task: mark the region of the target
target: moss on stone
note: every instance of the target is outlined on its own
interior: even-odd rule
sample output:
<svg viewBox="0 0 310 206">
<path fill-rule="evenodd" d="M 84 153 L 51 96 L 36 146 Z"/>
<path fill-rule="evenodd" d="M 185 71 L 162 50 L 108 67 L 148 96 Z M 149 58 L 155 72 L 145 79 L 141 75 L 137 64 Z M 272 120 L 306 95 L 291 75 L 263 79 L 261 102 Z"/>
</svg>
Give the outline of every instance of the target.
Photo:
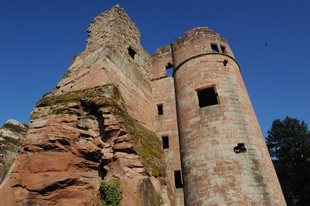
<svg viewBox="0 0 310 206">
<path fill-rule="evenodd" d="M 22 143 L 22 140 L 19 140 L 8 137 L 3 137 L 4 141 L 5 139 L 5 144 L 8 145 L 14 146 L 18 148 L 21 147 Z"/>
<path fill-rule="evenodd" d="M 150 179 L 151 178 L 144 178 L 139 186 L 139 189 L 142 195 L 142 199 L 143 205 L 148 205 L 157 206 L 164 205 L 160 203 L 162 203 L 162 199 L 160 195 L 160 194 L 157 193 Z"/>
<path fill-rule="evenodd" d="M 1 128 L 3 129 L 7 129 L 13 132 L 18 133 L 24 136 L 25 136 L 28 128 L 29 127 L 28 124 L 22 124 L 22 123 L 20 124 L 24 126 L 24 129 L 22 126 L 9 123 L 5 123 Z"/>
<path fill-rule="evenodd" d="M 161 142 L 155 133 L 147 129 L 137 122 L 128 112 L 125 105 L 120 92 L 117 87 L 114 87 L 113 92 L 113 98 L 111 98 L 109 103 L 107 106 L 114 108 L 115 114 L 119 115 L 123 120 L 126 128 L 130 134 L 136 151 L 141 159 L 141 161 L 145 168 L 151 172 L 153 176 L 157 177 L 161 177 L 166 176 L 166 170 L 164 158 L 164 152 L 162 148 L 162 144 Z M 101 103 L 96 103 L 97 105 Z"/>
<path fill-rule="evenodd" d="M 125 110 L 118 109 L 117 115 L 121 116 L 124 121 L 124 125 L 130 134 L 136 151 L 141 159 L 142 163 L 147 170 L 151 171 L 151 174 L 156 177 L 161 177 L 166 175 L 165 169 L 166 169 L 164 162 L 164 152 L 162 148 L 162 144 L 161 142 L 155 133 L 150 131 L 141 125 Z"/>
<path fill-rule="evenodd" d="M 110 105 L 114 110 L 115 114 L 120 116 L 124 120 L 124 125 L 130 134 L 135 148 L 140 158 L 143 165 L 153 176 L 157 177 L 161 177 L 166 176 L 166 170 L 164 158 L 164 152 L 162 148 L 162 144 L 161 142 L 155 133 L 147 129 L 137 122 L 128 112 L 126 108 L 120 92 L 115 86 L 114 88 L 114 97 L 110 103 L 109 107 Z"/>
<path fill-rule="evenodd" d="M 67 105 L 72 102 L 79 103 L 83 100 L 94 103 L 98 109 L 107 107 L 111 108 L 113 113 L 120 116 L 123 120 L 126 128 L 130 134 L 136 151 L 141 159 L 142 163 L 151 174 L 156 177 L 165 176 L 164 153 L 162 149 L 161 142 L 154 132 L 150 131 L 141 125 L 128 113 L 120 92 L 112 83 L 107 85 L 99 86 L 92 88 L 83 90 L 79 90 L 66 93 L 66 94 L 42 98 L 37 104 L 36 107 L 53 107 L 49 114 L 70 114 Z"/>
<path fill-rule="evenodd" d="M 73 91 L 65 93 L 66 94 L 52 96 L 44 97 L 37 102 L 36 107 L 44 107 L 49 108 L 46 113 L 38 114 L 33 113 L 30 119 L 35 119 L 50 115 L 56 115 L 65 114 L 76 115 L 73 109 L 70 109 L 70 104 L 75 103 L 80 106 L 81 101 L 87 101 L 94 102 L 98 107 L 109 106 L 115 106 L 115 102 L 120 100 L 120 94 L 117 88 L 112 84 L 108 84 L 106 85 L 98 86 L 93 88 Z"/>
<path fill-rule="evenodd" d="M 9 170 L 11 167 L 13 163 L 14 162 L 9 162 L 11 163 L 7 163 L 1 166 L 0 167 L 0 171 Z"/>
<path fill-rule="evenodd" d="M 143 127 L 135 121 L 132 117 L 128 116 L 125 119 L 125 125 L 131 134 L 132 140 L 135 146 L 139 156 L 141 159 L 142 163 L 147 169 L 150 168 L 152 172 L 152 175 L 157 176 L 155 177 L 161 176 L 165 176 L 164 156 L 163 157 L 164 154 L 162 150 L 161 143 L 159 139 L 156 135 L 156 134 L 150 131 Z"/>
<path fill-rule="evenodd" d="M 106 84 L 108 85 L 99 86 L 88 89 L 78 90 L 65 93 L 66 94 L 52 96 L 48 97 L 45 97 L 38 101 L 38 102 L 35 107 L 41 107 L 59 105 L 64 105 L 68 103 L 74 102 L 78 102 L 82 99 L 91 99 L 95 98 L 99 100 L 99 98 L 102 98 L 100 102 L 104 103 L 111 98 L 116 98 L 112 95 L 111 97 L 111 93 L 116 95 L 118 94 L 113 91 L 110 90 L 115 90 L 115 86 L 111 84 Z"/>
</svg>

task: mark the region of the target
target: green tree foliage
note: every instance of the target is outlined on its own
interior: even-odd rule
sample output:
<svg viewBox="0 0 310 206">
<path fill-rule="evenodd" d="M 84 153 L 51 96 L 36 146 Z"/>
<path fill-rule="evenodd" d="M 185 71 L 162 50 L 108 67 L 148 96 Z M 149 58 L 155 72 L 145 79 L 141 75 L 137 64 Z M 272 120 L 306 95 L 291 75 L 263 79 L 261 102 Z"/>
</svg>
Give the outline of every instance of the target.
<svg viewBox="0 0 310 206">
<path fill-rule="evenodd" d="M 268 136 L 266 139 L 267 145 L 276 170 L 284 195 L 287 202 L 288 206 L 308 206 L 310 203 L 310 133 L 308 130 L 307 126 L 304 122 L 294 118 L 287 117 L 283 120 L 277 119 L 273 121 L 272 127 L 268 132 Z"/>
</svg>

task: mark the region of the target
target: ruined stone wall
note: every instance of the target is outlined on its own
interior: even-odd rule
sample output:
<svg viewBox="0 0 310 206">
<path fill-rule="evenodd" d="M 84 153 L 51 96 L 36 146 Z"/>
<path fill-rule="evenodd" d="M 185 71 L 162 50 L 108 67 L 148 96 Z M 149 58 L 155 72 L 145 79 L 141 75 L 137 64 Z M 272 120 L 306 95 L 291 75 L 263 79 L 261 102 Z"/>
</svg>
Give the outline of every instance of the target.
<svg viewBox="0 0 310 206">
<path fill-rule="evenodd" d="M 238 63 L 234 60 L 227 43 L 216 34 L 206 28 L 198 28 L 187 32 L 183 38 L 176 41 L 173 45 L 177 102 L 177 107 L 179 124 L 181 152 L 183 170 L 185 197 L 186 205 L 216 205 L 220 204 L 227 205 L 285 205 L 281 190 L 262 135 L 241 76 Z M 214 42 L 219 47 L 224 48 L 225 53 L 219 48 L 211 53 L 211 46 Z M 214 91 L 213 96 L 208 93 L 199 98 L 198 91 Z M 214 98 L 214 102 L 202 102 L 198 99 L 210 100 Z M 208 88 L 212 90 L 203 90 Z"/>
<path fill-rule="evenodd" d="M 169 45 L 157 49 L 155 53 L 155 54 L 152 55 L 151 62 L 152 68 L 150 72 L 150 73 L 152 80 L 154 80 L 168 76 L 167 75 L 166 69 L 168 66 L 172 66 L 173 61 L 172 56 L 171 46 Z"/>
<path fill-rule="evenodd" d="M 176 188 L 174 175 L 175 171 L 181 171 L 180 151 L 179 146 L 179 138 L 176 111 L 175 93 L 174 86 L 174 78 L 170 75 L 166 75 L 166 67 L 172 65 L 172 58 L 171 49 L 170 45 L 165 47 L 159 48 L 153 56 L 152 54 L 152 75 L 153 79 L 151 83 L 153 91 L 153 99 L 155 107 L 162 106 L 162 114 L 157 114 L 154 118 L 154 130 L 159 137 L 164 138 L 163 146 L 167 147 L 163 150 L 165 150 L 166 161 L 169 166 L 170 171 L 167 171 L 168 177 L 171 183 L 171 184 L 175 186 L 175 193 L 178 206 L 182 206 L 184 203 L 183 192 L 183 188 Z"/>
<path fill-rule="evenodd" d="M 140 44 L 140 35 L 138 30 L 135 25 L 122 8 L 116 6 L 96 17 L 89 26 L 88 31 L 89 34 L 87 47 L 85 51 L 75 57 L 67 73 L 61 81 L 57 84 L 56 89 L 50 95 L 58 95 L 70 91 L 94 87 L 100 85 L 112 83 L 118 87 L 122 94 L 130 113 L 140 122 L 150 129 L 152 128 L 152 118 L 154 111 L 151 94 L 152 90 L 150 84 L 150 78 L 148 72 L 150 68 L 150 55 L 144 50 Z M 136 53 L 133 55 L 133 51 Z"/>
<path fill-rule="evenodd" d="M 188 60 L 190 60 L 193 56 L 197 56 L 212 52 L 211 43 L 217 45 L 218 50 L 221 51 L 221 45 L 225 47 L 225 51 L 221 52 L 228 55 L 234 57 L 232 52 L 225 39 L 223 39 L 220 35 L 215 33 L 211 30 L 206 27 L 199 27 L 186 32 L 183 38 L 179 38 L 173 43 L 174 65 L 174 69 L 178 68 L 181 64 Z"/>
<path fill-rule="evenodd" d="M 150 68 L 150 55 L 144 51 L 139 42 L 140 35 L 137 28 L 120 6 L 116 6 L 94 19 L 88 29 L 89 36 L 86 50 L 75 56 L 67 73 L 57 85 L 53 91 L 45 95 L 37 104 L 32 113 L 30 128 L 17 161 L 12 167 L 9 175 L 0 188 L 1 204 L 12 205 L 95 205 L 100 201 L 98 194 L 100 185 L 103 181 L 108 182 L 115 178 L 120 181 L 123 205 L 175 205 L 173 190 L 166 178 L 166 168 L 159 138 L 147 128 L 153 129 L 154 108 L 150 76 L 148 72 Z"/>
<path fill-rule="evenodd" d="M 8 205 L 94 205 L 101 201 L 98 194 L 101 182 L 116 179 L 121 182 L 123 205 L 181 206 L 228 205 L 285 205 L 285 201 L 249 98 L 240 73 L 240 69 L 226 40 L 207 28 L 203 27 L 190 30 L 170 45 L 160 48 L 151 56 L 140 46 L 140 35 L 138 29 L 125 12 L 118 5 L 94 18 L 87 31 L 88 35 L 87 46 L 85 51 L 75 56 L 67 73 L 51 92 L 45 95 L 32 111 L 30 128 L 18 158 L 0 189 L 0 200 Z M 169 76 L 166 72 L 166 68 L 173 66 L 174 73 Z M 169 143 L 161 144 L 162 136 L 167 136 Z"/>
<path fill-rule="evenodd" d="M 123 205 L 141 206 L 148 205 L 174 205 L 170 198 L 171 190 L 170 186 L 165 179 L 165 167 L 164 156 L 160 142 L 156 135 L 139 124 L 128 113 L 118 89 L 112 84 L 70 92 L 60 95 L 45 97 L 38 102 L 32 114 L 28 132 L 18 158 L 12 167 L 9 175 L 0 187 L 0 204 L 16 206 L 33 205 L 47 206 L 62 205 L 107 205 L 99 203 L 107 200 L 103 194 L 99 193 L 99 188 L 102 183 L 108 184 L 114 180 L 118 180 L 121 193 L 119 197 Z"/>
</svg>

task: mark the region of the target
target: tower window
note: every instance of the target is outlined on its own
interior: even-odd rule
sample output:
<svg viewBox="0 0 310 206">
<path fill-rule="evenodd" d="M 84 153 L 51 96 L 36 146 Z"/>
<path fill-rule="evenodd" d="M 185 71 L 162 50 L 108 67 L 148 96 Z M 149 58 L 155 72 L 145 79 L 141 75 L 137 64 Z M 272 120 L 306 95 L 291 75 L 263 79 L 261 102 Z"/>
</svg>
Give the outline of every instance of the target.
<svg viewBox="0 0 310 206">
<path fill-rule="evenodd" d="M 176 188 L 183 188 L 183 186 L 181 172 L 179 169 L 178 171 L 174 171 L 174 175 L 175 185 Z"/>
<path fill-rule="evenodd" d="M 162 136 L 162 139 L 163 149 L 168 149 L 169 147 L 169 137 L 167 136 Z"/>
<path fill-rule="evenodd" d="M 234 147 L 234 152 L 237 153 L 243 153 L 247 152 L 247 150 L 244 143 L 238 143 L 236 147 Z"/>
<path fill-rule="evenodd" d="M 217 44 L 211 44 L 211 49 L 213 53 L 219 53 L 219 50 Z"/>
<path fill-rule="evenodd" d="M 158 115 L 163 115 L 163 104 L 158 104 L 157 107 L 158 111 Z"/>
<path fill-rule="evenodd" d="M 221 45 L 220 47 L 222 52 L 222 53 L 226 54 L 226 47 L 225 47 Z"/>
<path fill-rule="evenodd" d="M 197 93 L 199 102 L 199 106 L 200 108 L 203 107 L 219 104 L 218 100 L 218 96 L 215 90 L 215 87 L 211 87 L 209 88 L 208 88 L 197 90 Z"/>
<path fill-rule="evenodd" d="M 131 49 L 133 48 L 129 46 L 128 49 L 128 53 L 131 57 L 133 60 L 136 53 L 135 50 Z"/>
<path fill-rule="evenodd" d="M 166 75 L 172 76 L 173 72 L 173 68 L 171 63 L 168 63 L 166 67 Z"/>
</svg>

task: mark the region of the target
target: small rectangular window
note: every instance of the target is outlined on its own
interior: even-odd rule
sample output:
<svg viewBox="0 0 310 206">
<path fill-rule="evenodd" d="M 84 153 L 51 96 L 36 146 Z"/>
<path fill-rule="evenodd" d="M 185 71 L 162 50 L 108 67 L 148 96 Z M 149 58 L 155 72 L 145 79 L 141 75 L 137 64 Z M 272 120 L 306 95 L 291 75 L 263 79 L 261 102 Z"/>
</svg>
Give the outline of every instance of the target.
<svg viewBox="0 0 310 206">
<path fill-rule="evenodd" d="M 162 136 L 162 139 L 163 149 L 168 149 L 169 147 L 169 137 L 167 136 Z"/>
<path fill-rule="evenodd" d="M 222 52 L 222 53 L 226 54 L 226 47 L 225 47 L 221 45 L 220 47 Z"/>
<path fill-rule="evenodd" d="M 219 53 L 219 50 L 217 44 L 211 44 L 211 49 L 213 53 Z"/>
<path fill-rule="evenodd" d="M 166 67 L 166 75 L 172 76 L 173 72 L 173 68 L 171 63 L 168 63 Z"/>
<path fill-rule="evenodd" d="M 128 48 L 128 53 L 131 57 L 133 60 L 136 53 L 135 50 L 134 51 L 130 45 Z"/>
<path fill-rule="evenodd" d="M 197 90 L 197 93 L 199 102 L 199 106 L 200 108 L 203 107 L 214 105 L 218 104 L 218 96 L 216 92 L 214 87 L 209 87 L 211 88 L 208 88 Z"/>
<path fill-rule="evenodd" d="M 157 107 L 158 111 L 158 115 L 163 115 L 163 105 L 162 104 L 158 104 Z"/>
<path fill-rule="evenodd" d="M 174 175 L 175 185 L 176 188 L 183 188 L 183 186 L 181 172 L 179 169 L 178 171 L 174 171 Z"/>
</svg>

